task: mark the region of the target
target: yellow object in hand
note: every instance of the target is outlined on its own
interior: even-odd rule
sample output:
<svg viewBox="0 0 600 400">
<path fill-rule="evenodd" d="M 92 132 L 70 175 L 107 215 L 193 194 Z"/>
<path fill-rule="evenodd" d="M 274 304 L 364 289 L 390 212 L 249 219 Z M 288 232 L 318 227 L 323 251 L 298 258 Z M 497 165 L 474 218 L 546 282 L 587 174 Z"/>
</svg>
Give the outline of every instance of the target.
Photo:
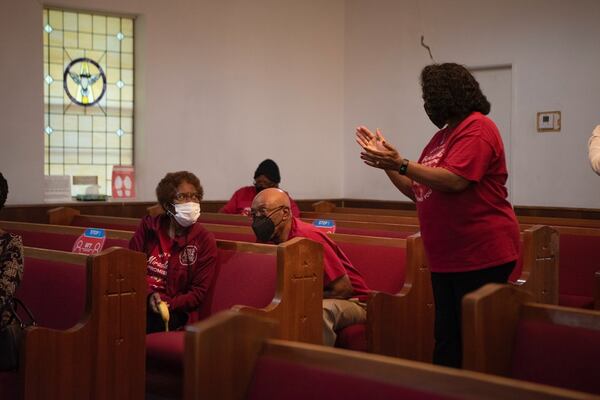
<svg viewBox="0 0 600 400">
<path fill-rule="evenodd" d="M 160 312 L 162 318 L 165 324 L 165 331 L 167 332 L 169 331 L 168 326 L 170 315 L 170 314 L 167 302 L 162 301 L 158 304 L 158 308 Z"/>
</svg>

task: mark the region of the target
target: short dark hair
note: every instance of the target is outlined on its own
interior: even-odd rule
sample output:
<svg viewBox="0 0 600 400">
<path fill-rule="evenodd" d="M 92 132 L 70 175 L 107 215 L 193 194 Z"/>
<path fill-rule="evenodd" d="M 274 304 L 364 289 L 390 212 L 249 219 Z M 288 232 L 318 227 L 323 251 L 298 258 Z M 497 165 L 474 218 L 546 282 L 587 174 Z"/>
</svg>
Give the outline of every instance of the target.
<svg viewBox="0 0 600 400">
<path fill-rule="evenodd" d="M 1 172 L 0 174 L 0 208 L 1 210 L 4 206 L 7 199 L 8 191 L 8 185 L 7 181 L 2 174 Z"/>
<path fill-rule="evenodd" d="M 194 186 L 201 199 L 202 199 L 204 192 L 199 180 L 194 174 L 188 171 L 179 171 L 177 172 L 167 173 L 164 178 L 161 179 L 156 188 L 156 195 L 159 203 L 164 209 L 164 205 L 173 202 L 177 193 L 177 188 L 181 183 L 186 182 Z"/>
<path fill-rule="evenodd" d="M 477 111 L 485 115 L 489 114 L 491 106 L 485 95 L 481 91 L 479 84 L 470 72 L 464 66 L 454 63 L 445 63 L 441 64 L 432 64 L 424 67 L 421 73 L 420 80 L 423 98 L 427 106 L 432 113 L 443 116 L 444 120 L 455 118 L 461 120 L 465 118 L 473 112 Z"/>
</svg>

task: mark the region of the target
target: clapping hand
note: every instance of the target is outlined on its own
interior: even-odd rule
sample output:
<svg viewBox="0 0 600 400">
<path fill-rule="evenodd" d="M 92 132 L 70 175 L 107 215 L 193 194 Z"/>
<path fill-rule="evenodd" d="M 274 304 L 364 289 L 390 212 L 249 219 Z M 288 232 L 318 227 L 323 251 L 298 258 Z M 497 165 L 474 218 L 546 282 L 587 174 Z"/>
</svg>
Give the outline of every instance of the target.
<svg viewBox="0 0 600 400">
<path fill-rule="evenodd" d="M 359 126 L 356 130 L 356 142 L 360 145 L 363 150 L 361 153 L 361 158 L 369 166 L 386 170 L 393 169 L 397 169 L 401 164 L 403 159 L 395 148 L 387 142 L 385 138 L 377 128 L 375 135 L 369 129 L 363 126 Z"/>
</svg>

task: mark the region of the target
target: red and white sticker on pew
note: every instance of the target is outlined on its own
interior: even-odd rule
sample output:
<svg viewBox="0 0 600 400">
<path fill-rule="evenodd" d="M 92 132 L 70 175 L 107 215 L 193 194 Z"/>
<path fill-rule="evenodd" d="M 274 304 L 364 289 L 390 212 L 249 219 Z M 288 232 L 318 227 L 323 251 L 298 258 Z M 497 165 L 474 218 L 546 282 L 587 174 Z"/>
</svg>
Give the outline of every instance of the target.
<svg viewBox="0 0 600 400">
<path fill-rule="evenodd" d="M 314 226 L 326 232 L 327 233 L 335 233 L 336 227 L 335 221 L 331 220 L 323 219 L 317 219 L 313 221 L 313 226 Z"/>
<path fill-rule="evenodd" d="M 92 228 L 87 228 L 84 232 L 75 242 L 72 251 L 73 253 L 84 254 L 89 255 L 99 253 L 103 248 L 106 238 L 104 229 Z"/>
</svg>

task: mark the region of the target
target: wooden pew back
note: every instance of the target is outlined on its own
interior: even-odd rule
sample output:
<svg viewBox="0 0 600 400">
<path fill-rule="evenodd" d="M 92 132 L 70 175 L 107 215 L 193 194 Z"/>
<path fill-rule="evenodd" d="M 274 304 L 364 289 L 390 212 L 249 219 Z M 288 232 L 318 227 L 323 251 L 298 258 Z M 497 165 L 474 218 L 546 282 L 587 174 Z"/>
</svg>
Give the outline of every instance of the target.
<svg viewBox="0 0 600 400">
<path fill-rule="evenodd" d="M 85 232 L 85 228 L 74 226 L 63 226 L 18 222 L 0 221 L 0 228 L 19 235 L 23 238 L 23 243 L 28 246 L 33 247 L 46 248 L 68 252 L 72 251 L 73 246 L 78 237 Z M 106 230 L 106 240 L 103 248 L 116 247 L 122 247 L 127 248 L 132 232 L 126 231 Z"/>
<path fill-rule="evenodd" d="M 22 288 L 18 292 L 43 326 L 31 327 L 27 329 L 22 348 L 19 373 L 20 397 L 26 399 L 142 399 L 144 395 L 144 349 L 146 292 L 145 287 L 145 259 L 142 254 L 124 249 L 109 249 L 93 256 L 74 255 L 62 252 L 25 247 L 25 270 Z M 84 284 L 82 289 L 74 289 L 69 284 L 65 288 L 69 267 L 76 277 L 69 281 Z M 61 290 L 74 290 L 72 300 L 66 292 L 60 296 L 55 294 Z M 53 274 L 47 268 L 60 269 L 60 273 Z M 69 301 L 79 304 L 69 310 Z M 79 310 L 82 293 L 84 297 L 83 308 Z M 61 316 L 64 311 L 69 316 Z M 40 301 L 47 303 L 41 306 Z"/>
<path fill-rule="evenodd" d="M 463 349 L 464 369 L 512 377 L 600 394 L 600 383 L 597 372 L 597 362 L 600 357 L 600 312 L 535 303 L 529 294 L 509 285 L 490 284 L 466 296 L 463 301 Z"/>
<path fill-rule="evenodd" d="M 319 244 L 299 238 L 278 246 L 266 245 L 254 243 L 238 243 L 227 240 L 217 240 L 219 261 L 224 264 L 217 266 L 216 282 L 220 289 L 211 291 L 200 312 L 203 317 L 236 304 L 244 304 L 251 311 L 253 306 L 258 309 L 257 313 L 263 313 L 267 311 L 272 318 L 279 318 L 282 322 L 282 338 L 320 343 L 322 339 L 321 319 L 322 277 L 322 250 Z M 77 237 L 84 232 L 84 228 L 78 227 L 0 221 L 0 228 L 22 235 L 24 243 L 28 246 L 32 244 L 47 248 L 70 251 Z M 106 245 L 118 245 L 126 248 L 134 232 L 106 230 Z M 250 238 L 249 227 L 220 225 L 215 227 L 215 231 L 223 230 L 223 236 L 245 235 Z M 228 283 L 235 285 L 226 290 L 222 290 Z M 213 226 L 205 224 L 209 230 Z"/>
<path fill-rule="evenodd" d="M 185 400 L 205 399 L 226 400 L 259 399 L 266 400 L 274 399 L 341 398 L 350 399 L 372 398 L 437 399 L 456 398 L 485 399 L 525 398 L 530 399 L 585 398 L 586 394 L 540 385 L 520 382 L 509 379 L 450 369 L 399 359 L 272 339 L 273 335 L 273 322 L 230 313 L 223 313 L 185 329 Z"/>
</svg>

